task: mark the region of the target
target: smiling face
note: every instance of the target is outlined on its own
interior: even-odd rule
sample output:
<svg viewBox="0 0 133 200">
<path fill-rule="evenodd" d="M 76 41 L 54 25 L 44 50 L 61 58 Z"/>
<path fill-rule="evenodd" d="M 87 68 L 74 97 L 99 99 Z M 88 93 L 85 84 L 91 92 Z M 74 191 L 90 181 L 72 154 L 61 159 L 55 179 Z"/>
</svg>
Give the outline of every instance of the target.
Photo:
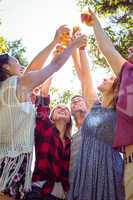
<svg viewBox="0 0 133 200">
<path fill-rule="evenodd" d="M 7 69 L 10 75 L 14 75 L 21 76 L 23 72 L 23 70 L 24 68 L 21 66 L 16 58 L 10 56 L 9 59 L 8 64 L 5 64 L 4 66 L 6 69 L 6 71 Z"/>
<path fill-rule="evenodd" d="M 128 53 L 128 59 L 132 64 L 133 62 L 133 46 L 131 46 L 130 48 L 129 46 Z"/>
<path fill-rule="evenodd" d="M 83 98 L 85 97 L 80 96 L 76 96 L 72 98 L 71 103 L 71 113 L 73 114 L 77 112 L 87 112 L 88 108 L 87 107 L 87 103 L 85 99 Z"/>
<path fill-rule="evenodd" d="M 57 105 L 54 109 L 52 113 L 52 120 L 54 121 L 63 120 L 67 123 L 69 123 L 71 118 L 71 115 L 69 110 L 66 106 L 62 105 Z"/>
<path fill-rule="evenodd" d="M 117 77 L 113 76 L 109 78 L 104 78 L 102 82 L 98 87 L 98 90 L 103 93 L 108 93 L 113 92 L 112 89 L 112 87 L 116 78 Z"/>
</svg>

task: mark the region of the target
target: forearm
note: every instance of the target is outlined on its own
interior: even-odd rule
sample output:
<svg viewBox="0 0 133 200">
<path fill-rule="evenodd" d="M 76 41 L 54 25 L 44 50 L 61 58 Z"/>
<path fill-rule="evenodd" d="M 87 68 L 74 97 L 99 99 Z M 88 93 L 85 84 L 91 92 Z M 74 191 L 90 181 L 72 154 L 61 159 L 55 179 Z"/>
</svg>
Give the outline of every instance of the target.
<svg viewBox="0 0 133 200">
<path fill-rule="evenodd" d="M 93 27 L 96 39 L 98 43 L 100 49 L 105 56 L 106 58 L 106 54 L 110 51 L 114 50 L 115 49 L 113 44 L 109 37 L 107 35 L 104 31 L 100 24 L 101 23 L 97 20 L 94 24 Z"/>
<path fill-rule="evenodd" d="M 81 80 L 82 88 L 82 95 L 87 98 L 88 105 L 89 109 L 94 103 L 97 99 L 97 94 L 95 85 L 93 79 L 91 69 L 90 69 L 88 57 L 86 52 L 84 51 L 86 50 L 80 50 L 80 60 L 82 68 L 81 67 L 82 71 L 82 82 Z"/>
<path fill-rule="evenodd" d="M 47 97 L 49 94 L 50 87 L 52 82 L 52 77 L 51 77 L 43 83 L 41 87 L 40 95 L 43 97 Z"/>
<path fill-rule="evenodd" d="M 106 34 L 102 28 L 98 20 L 94 23 L 93 27 L 96 39 L 98 43 L 99 47 L 101 51 L 105 57 L 107 61 L 116 75 L 118 75 L 123 65 L 126 61 L 115 48 L 112 42 Z"/>
<path fill-rule="evenodd" d="M 78 77 L 81 82 L 82 77 L 81 70 L 80 62 L 79 55 L 77 51 L 77 49 L 75 49 L 72 53 L 72 57 L 75 69 Z"/>
<path fill-rule="evenodd" d="M 53 40 L 50 44 L 39 53 L 32 61 L 29 65 L 26 70 L 26 72 L 31 71 L 33 71 L 38 70 L 42 68 L 45 62 L 50 54 L 52 50 L 55 46 L 56 45 L 56 41 Z"/>
<path fill-rule="evenodd" d="M 49 108 L 50 100 L 50 96 L 45 97 L 39 96 L 37 96 L 36 99 L 35 105 L 37 109 L 36 110 L 36 124 L 37 122 L 36 126 L 38 123 L 45 123 L 45 126 L 48 122 L 49 123 L 50 107 Z"/>
<path fill-rule="evenodd" d="M 89 67 L 89 62 L 87 54 L 85 50 L 80 50 L 79 52 L 80 58 L 80 62 L 82 67 L 81 68 L 82 79 L 84 82 L 84 80 L 89 78 L 90 79 L 92 77 L 91 72 L 90 65 Z"/>
<path fill-rule="evenodd" d="M 22 77 L 21 77 L 20 81 L 20 85 L 26 88 L 28 88 L 28 90 L 32 91 L 32 89 L 33 89 L 39 85 L 40 85 L 45 81 L 51 76 L 52 76 L 52 74 L 59 70 L 65 63 L 72 53 L 72 51 L 73 51 L 75 47 L 76 49 L 76 45 L 76 44 L 74 43 L 70 44 L 68 48 L 65 49 L 63 53 L 59 56 L 53 59 L 51 63 L 44 68 L 38 71 L 36 71 L 30 72 L 26 74 Z"/>
<path fill-rule="evenodd" d="M 68 59 L 72 54 L 73 50 L 77 49 L 76 48 L 76 44 L 75 43 L 71 43 L 64 51 L 61 55 L 54 59 L 54 60 L 56 67 L 55 66 L 56 69 L 54 70 L 58 71 L 61 67 L 62 66 L 63 66 Z"/>
</svg>

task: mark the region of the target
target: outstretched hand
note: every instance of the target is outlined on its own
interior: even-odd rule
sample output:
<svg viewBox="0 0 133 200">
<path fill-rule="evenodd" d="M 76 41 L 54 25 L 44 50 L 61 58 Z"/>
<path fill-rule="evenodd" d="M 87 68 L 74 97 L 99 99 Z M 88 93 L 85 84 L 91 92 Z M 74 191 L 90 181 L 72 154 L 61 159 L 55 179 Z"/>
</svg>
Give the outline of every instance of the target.
<svg viewBox="0 0 133 200">
<path fill-rule="evenodd" d="M 66 26 L 68 25 L 63 25 L 59 27 L 56 31 L 54 39 L 55 42 L 58 43 L 60 42 L 60 38 L 63 32 L 64 34 L 64 32 L 70 34 L 70 29 Z"/>
<path fill-rule="evenodd" d="M 88 26 L 93 26 L 98 20 L 94 12 L 89 8 L 87 10 L 82 13 L 81 14 L 81 19 L 82 23 L 86 24 Z"/>
<path fill-rule="evenodd" d="M 78 37 L 72 40 L 74 41 L 71 41 L 75 44 L 76 48 L 81 48 L 87 46 L 87 36 L 86 35 L 82 35 Z"/>
<path fill-rule="evenodd" d="M 74 26 L 72 32 L 72 40 L 82 35 L 81 30 L 79 26 Z"/>
<path fill-rule="evenodd" d="M 91 15 L 92 19 L 92 26 L 97 22 L 99 21 L 97 15 L 94 13 L 96 12 L 94 12 L 89 8 L 88 7 L 88 11 Z"/>
<path fill-rule="evenodd" d="M 78 38 L 83 35 L 79 26 L 75 26 L 74 28 L 73 26 L 72 36 L 72 40 Z M 87 45 L 87 42 L 86 45 L 79 48 L 80 50 L 84 50 Z"/>
</svg>

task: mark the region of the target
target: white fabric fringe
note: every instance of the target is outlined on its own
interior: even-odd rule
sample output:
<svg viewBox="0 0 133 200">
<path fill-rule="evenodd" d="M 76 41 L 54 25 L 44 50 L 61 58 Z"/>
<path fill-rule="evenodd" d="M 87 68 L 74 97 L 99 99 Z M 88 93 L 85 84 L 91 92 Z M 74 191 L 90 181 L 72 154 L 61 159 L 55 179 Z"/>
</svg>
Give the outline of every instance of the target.
<svg viewBox="0 0 133 200">
<path fill-rule="evenodd" d="M 13 159 L 13 158 L 8 157 L 1 159 L 0 160 L 0 168 L 3 166 L 1 166 L 4 159 L 5 165 L 4 163 L 4 168 L 2 169 L 2 173 L 0 179 L 0 192 L 5 190 L 6 188 L 11 186 L 12 184 L 12 182 L 14 178 L 18 173 L 23 162 L 25 158 L 26 157 L 27 157 L 27 161 L 26 172 L 25 177 L 24 190 L 27 191 L 31 189 L 31 169 L 32 157 L 32 153 L 26 153 L 28 154 L 24 153 L 26 154 L 22 154 L 18 156 Z M 13 167 L 16 170 L 12 171 Z"/>
</svg>

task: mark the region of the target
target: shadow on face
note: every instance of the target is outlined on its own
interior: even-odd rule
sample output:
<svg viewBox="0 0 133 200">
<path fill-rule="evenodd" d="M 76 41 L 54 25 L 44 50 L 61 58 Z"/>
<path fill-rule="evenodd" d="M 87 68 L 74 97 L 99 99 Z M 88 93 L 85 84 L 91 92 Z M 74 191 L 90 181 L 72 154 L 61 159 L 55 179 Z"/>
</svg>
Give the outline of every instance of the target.
<svg viewBox="0 0 133 200">
<path fill-rule="evenodd" d="M 116 77 L 114 76 L 109 77 L 111 78 L 104 78 L 103 80 L 98 87 L 98 90 L 103 93 L 107 93 L 107 94 L 112 92 L 112 88 L 115 80 L 116 80 Z"/>
<path fill-rule="evenodd" d="M 79 95 L 75 96 L 71 99 L 71 113 L 73 114 L 77 112 L 86 112 L 88 109 L 87 103 L 86 99 L 82 96 L 77 96 Z"/>
</svg>

